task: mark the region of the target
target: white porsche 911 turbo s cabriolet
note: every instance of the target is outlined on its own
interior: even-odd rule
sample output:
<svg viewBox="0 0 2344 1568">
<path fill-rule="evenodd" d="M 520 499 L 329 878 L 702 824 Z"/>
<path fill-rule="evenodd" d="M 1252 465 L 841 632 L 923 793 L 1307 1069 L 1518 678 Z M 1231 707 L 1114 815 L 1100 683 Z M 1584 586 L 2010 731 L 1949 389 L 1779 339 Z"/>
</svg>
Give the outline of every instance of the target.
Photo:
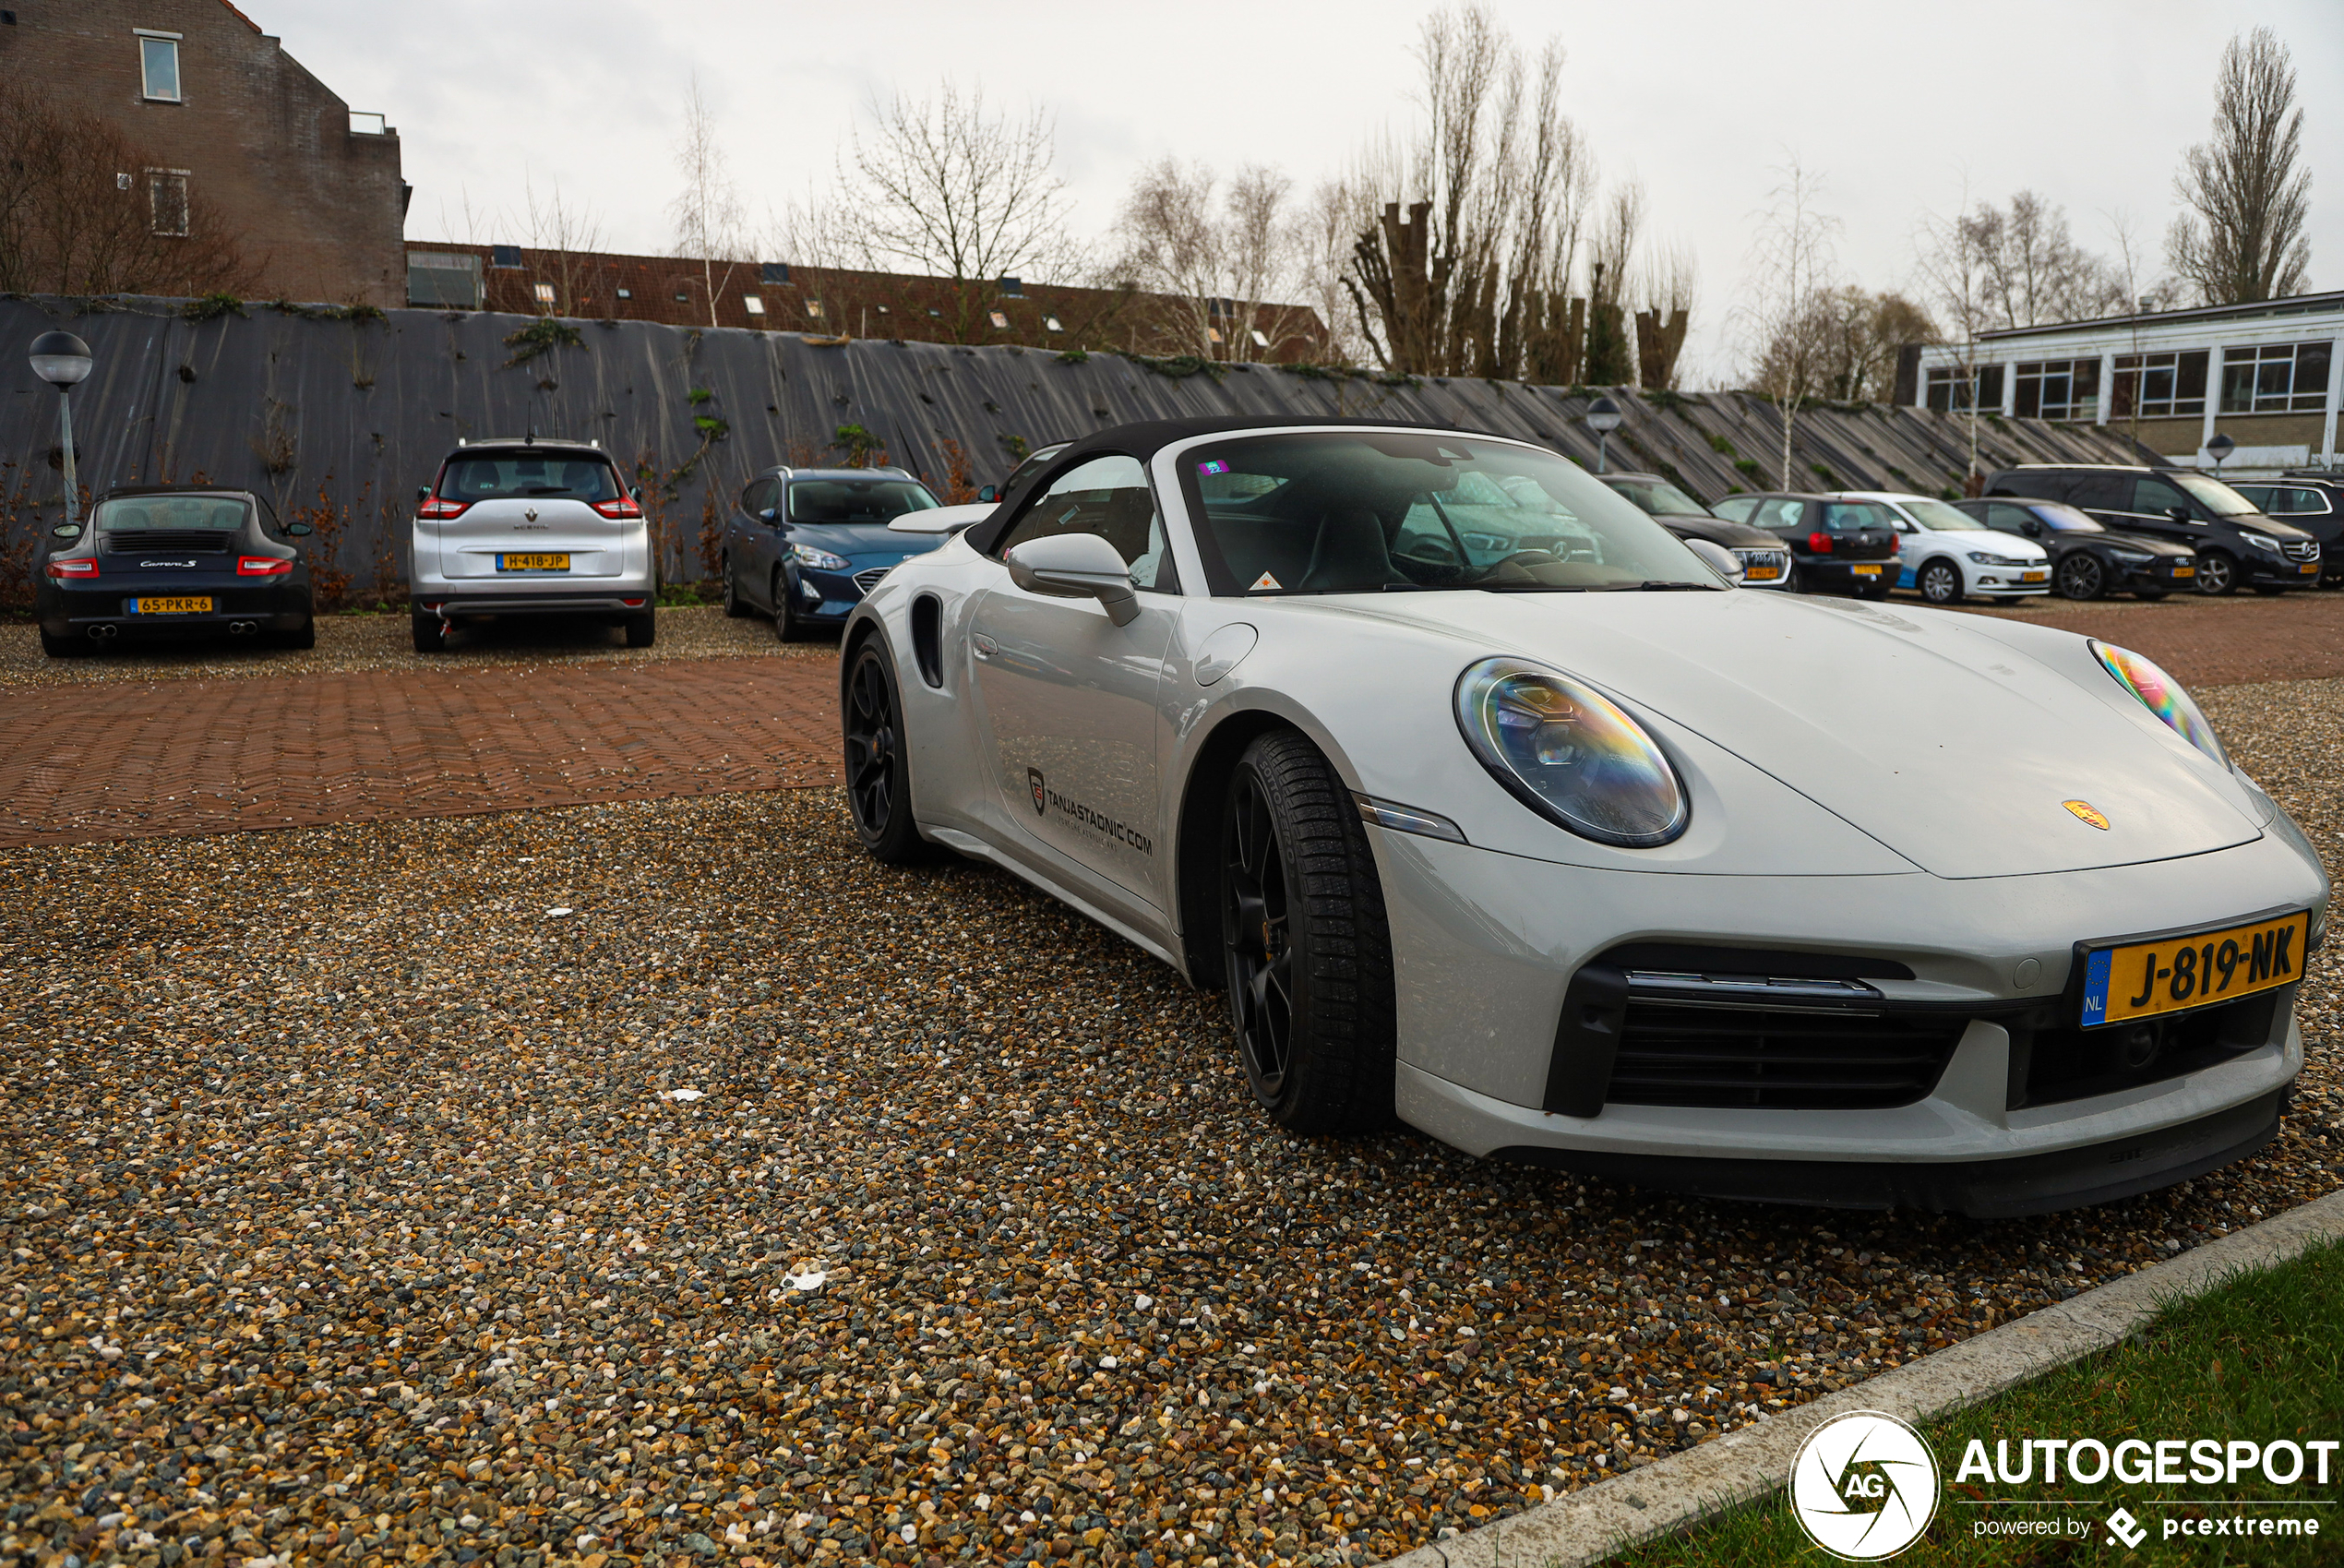
<svg viewBox="0 0 2344 1568">
<path fill-rule="evenodd" d="M 1076 442 L 946 545 L 895 568 L 855 613 L 843 640 L 843 736 L 854 824 L 872 855 L 900 864 L 945 848 L 1004 866 L 1229 999 L 1250 1086 L 1272 1119 L 1298 1132 L 1351 1132 L 1404 1121 L 1463 1149 L 1713 1196 L 2014 1215 L 2112 1199 L 2218 1168 L 2272 1138 L 2303 1056 L 2293 1004 L 2305 961 L 2321 940 L 2329 886 L 2306 836 L 2229 758 L 2189 696 L 2138 654 L 2039 625 L 1732 589 L 1669 533 L 1555 452 L 1489 435 L 1358 422 L 1250 419 L 1124 425 Z"/>
</svg>

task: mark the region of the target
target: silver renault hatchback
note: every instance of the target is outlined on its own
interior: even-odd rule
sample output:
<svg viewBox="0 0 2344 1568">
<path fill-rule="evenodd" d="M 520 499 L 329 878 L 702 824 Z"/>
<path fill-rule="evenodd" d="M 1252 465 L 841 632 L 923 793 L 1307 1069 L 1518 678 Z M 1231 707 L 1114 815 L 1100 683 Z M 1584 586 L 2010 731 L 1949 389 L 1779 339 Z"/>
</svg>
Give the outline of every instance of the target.
<svg viewBox="0 0 2344 1568">
<path fill-rule="evenodd" d="M 411 597 L 413 645 L 418 652 L 440 652 L 451 628 L 475 618 L 548 615 L 598 617 L 625 628 L 628 647 L 651 647 L 655 638 L 656 572 L 644 515 L 609 456 L 595 444 L 532 438 L 461 442 L 443 461 L 434 482 L 419 490 L 413 529 Z"/>
</svg>

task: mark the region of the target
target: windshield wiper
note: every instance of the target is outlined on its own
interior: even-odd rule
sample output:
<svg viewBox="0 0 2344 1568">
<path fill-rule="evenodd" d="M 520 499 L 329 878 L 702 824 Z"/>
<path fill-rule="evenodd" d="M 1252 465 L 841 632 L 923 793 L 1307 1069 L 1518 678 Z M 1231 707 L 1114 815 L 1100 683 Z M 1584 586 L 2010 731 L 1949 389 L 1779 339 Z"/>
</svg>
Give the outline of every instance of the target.
<svg viewBox="0 0 2344 1568">
<path fill-rule="evenodd" d="M 1613 584 L 1600 591 L 1609 592 L 1637 591 L 1645 592 L 1689 591 L 1711 592 L 1710 585 L 1672 580 L 1646 580 L 1642 582 Z"/>
<path fill-rule="evenodd" d="M 1527 583 L 1493 583 L 1482 582 L 1462 585 L 1485 592 L 1583 592 L 1590 591 L 1584 586 L 1531 582 Z"/>
</svg>

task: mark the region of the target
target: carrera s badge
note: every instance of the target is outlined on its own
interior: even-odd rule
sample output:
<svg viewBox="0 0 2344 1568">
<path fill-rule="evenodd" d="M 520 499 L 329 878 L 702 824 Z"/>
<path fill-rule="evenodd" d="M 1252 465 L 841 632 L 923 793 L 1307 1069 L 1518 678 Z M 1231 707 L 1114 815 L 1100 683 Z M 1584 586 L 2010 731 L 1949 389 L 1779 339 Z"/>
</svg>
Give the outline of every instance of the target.
<svg viewBox="0 0 2344 1568">
<path fill-rule="evenodd" d="M 1046 808 L 1046 792 L 1044 773 L 1038 769 L 1029 767 L 1027 771 L 1029 785 L 1037 815 L 1045 814 Z"/>
<path fill-rule="evenodd" d="M 2081 800 L 2069 800 L 2062 802 L 2064 808 L 2081 820 L 2100 831 L 2111 831 L 2110 820 L 2101 812 L 2088 803 Z"/>
</svg>

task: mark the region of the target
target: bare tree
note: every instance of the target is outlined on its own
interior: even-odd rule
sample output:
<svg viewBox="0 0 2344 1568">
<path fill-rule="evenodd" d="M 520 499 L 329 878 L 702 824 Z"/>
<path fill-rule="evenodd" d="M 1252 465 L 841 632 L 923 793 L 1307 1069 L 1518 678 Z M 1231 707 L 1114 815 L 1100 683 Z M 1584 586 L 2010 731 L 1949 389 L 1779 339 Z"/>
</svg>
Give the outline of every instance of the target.
<svg viewBox="0 0 2344 1568">
<path fill-rule="evenodd" d="M 1808 333 L 1820 298 L 1834 285 L 1836 267 L 1832 240 L 1839 223 L 1819 209 L 1823 182 L 1793 155 L 1776 172 L 1780 177 L 1759 221 L 1750 257 L 1748 296 L 1740 312 L 1747 348 L 1756 364 L 1760 388 L 1775 401 L 1781 414 L 1780 484 L 1786 490 L 1792 485 L 1792 455 L 1795 421 L 1801 402 L 1822 389 L 1826 360 L 1823 348 Z M 1777 344 L 1787 352 L 1769 353 Z"/>
<path fill-rule="evenodd" d="M 1634 378 L 1633 349 L 1625 316 L 1644 218 L 1645 199 L 1641 183 L 1632 178 L 1616 186 L 1603 205 L 1589 243 L 1589 310 L 1584 377 L 1587 385 L 1624 386 Z"/>
<path fill-rule="evenodd" d="M 883 108 L 874 107 L 870 137 L 852 141 L 852 177 L 842 168 L 834 204 L 855 214 L 855 235 L 867 268 L 903 269 L 949 281 L 954 304 L 953 336 L 962 342 L 981 340 L 1004 275 L 1046 283 L 1072 281 L 1084 267 L 1085 254 L 1068 233 L 1070 197 L 1055 170 L 1054 123 L 1038 108 L 1016 117 L 988 111 L 981 90 L 964 95 L 948 78 L 929 99 L 897 97 Z"/>
<path fill-rule="evenodd" d="M 1248 164 L 1225 186 L 1208 167 L 1185 167 L 1168 158 L 1141 170 L 1126 200 L 1116 229 L 1120 246 L 1111 272 L 1148 292 L 1139 317 L 1163 346 L 1204 358 L 1246 361 L 1274 354 L 1288 344 L 1313 336 L 1316 316 L 1308 305 L 1279 303 L 1302 288 L 1303 257 L 1310 240 L 1308 219 L 1289 215 L 1290 179 L 1272 168 Z"/>
<path fill-rule="evenodd" d="M 2190 282 L 2205 304 L 2246 303 L 2290 296 L 2306 288 L 2310 249 L 2305 234 L 2311 174 L 2300 162 L 2302 112 L 2296 104 L 2296 77 L 2289 53 L 2268 28 L 2259 27 L 2226 45 L 2219 69 L 2212 139 L 2190 148 L 2175 189 L 2188 210 L 2175 220 L 2167 236 L 2168 256 L 2174 271 Z"/>
<path fill-rule="evenodd" d="M 532 287 L 532 299 L 542 315 L 585 314 L 583 299 L 591 275 L 591 257 L 601 245 L 601 221 L 590 207 L 576 204 L 566 197 L 557 179 L 542 199 L 535 190 L 532 178 L 525 175 L 524 194 L 527 233 L 532 268 L 532 283 L 550 282 L 555 292 L 552 302 L 538 299 Z"/>
<path fill-rule="evenodd" d="M 1485 4 L 1436 12 L 1423 26 L 1417 53 L 1425 120 L 1412 141 L 1371 149 L 1359 164 L 1371 208 L 1381 211 L 1357 233 L 1344 278 L 1369 351 L 1383 367 L 1408 374 L 1568 377 L 1577 365 L 1577 331 L 1564 327 L 1564 300 L 1592 178 L 1592 163 L 1577 130 L 1561 112 L 1562 49 L 1551 41 L 1533 62 L 1515 46 Z"/>
<path fill-rule="evenodd" d="M 1960 204 L 1952 218 L 1924 217 L 1917 239 L 1917 262 L 1928 301 L 1944 326 L 1944 344 L 1955 349 L 1959 384 L 1948 400 L 1950 411 L 1967 412 L 1967 481 L 1979 478 L 1978 449 L 1979 337 L 1995 324 L 1991 272 L 1977 225 L 1967 221 L 1971 216 L 1967 185 Z"/>
<path fill-rule="evenodd" d="M 668 209 L 676 225 L 676 256 L 698 262 L 712 328 L 720 324 L 716 305 L 736 265 L 746 258 L 744 209 L 708 106 L 694 74 L 688 88 L 683 133 L 676 147 L 676 161 L 682 183 Z"/>
<path fill-rule="evenodd" d="M 2003 208 L 1981 202 L 1956 219 L 1971 230 L 1970 240 L 1984 270 L 1988 298 L 2001 328 L 2016 328 L 2089 318 L 2113 313 L 2124 305 L 2123 283 L 2108 263 L 2073 242 L 2063 211 L 2033 192 L 2020 191 Z"/>
<path fill-rule="evenodd" d="M 1875 293 L 1849 283 L 1817 293 L 1808 315 L 1767 345 L 1759 376 L 1762 384 L 1780 380 L 1788 370 L 1777 364 L 1785 356 L 1806 353 L 1818 367 L 1818 394 L 1858 403 L 1887 395 L 1899 351 L 1906 343 L 1933 341 L 1938 330 L 1926 311 L 1898 293 Z"/>
<path fill-rule="evenodd" d="M 138 146 L 92 113 L 66 108 L 18 83 L 0 78 L 0 292 L 93 295 L 124 293 L 183 295 L 220 293 L 243 295 L 257 286 L 263 269 L 250 259 L 197 185 L 160 166 L 172 161 Z"/>
</svg>

